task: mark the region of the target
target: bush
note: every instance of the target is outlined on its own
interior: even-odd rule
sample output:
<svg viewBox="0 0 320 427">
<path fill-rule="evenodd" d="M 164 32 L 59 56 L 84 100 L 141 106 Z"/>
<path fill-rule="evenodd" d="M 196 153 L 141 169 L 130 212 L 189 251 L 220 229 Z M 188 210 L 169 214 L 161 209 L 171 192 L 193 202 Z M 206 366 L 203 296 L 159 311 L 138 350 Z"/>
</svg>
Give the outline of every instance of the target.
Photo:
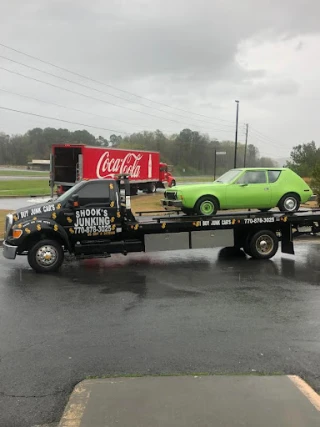
<svg viewBox="0 0 320 427">
<path fill-rule="evenodd" d="M 320 164 L 317 164 L 317 165 L 314 169 L 311 176 L 311 181 L 310 185 L 315 195 L 316 194 L 317 196 L 317 202 L 319 207 L 320 205 Z"/>
</svg>

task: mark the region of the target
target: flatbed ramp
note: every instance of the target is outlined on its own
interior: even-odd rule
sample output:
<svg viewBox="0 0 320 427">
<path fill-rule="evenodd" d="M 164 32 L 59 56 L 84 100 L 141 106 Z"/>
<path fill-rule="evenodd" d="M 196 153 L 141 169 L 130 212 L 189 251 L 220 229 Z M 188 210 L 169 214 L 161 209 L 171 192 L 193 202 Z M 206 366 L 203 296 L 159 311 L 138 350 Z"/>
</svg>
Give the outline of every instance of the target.
<svg viewBox="0 0 320 427">
<path fill-rule="evenodd" d="M 85 380 L 75 387 L 58 427 L 192 427 L 237 427 L 241 426 L 252 427 L 320 427 L 320 396 L 301 379 L 295 376 L 218 376 L 194 376 L 183 376 L 133 377 Z"/>
</svg>

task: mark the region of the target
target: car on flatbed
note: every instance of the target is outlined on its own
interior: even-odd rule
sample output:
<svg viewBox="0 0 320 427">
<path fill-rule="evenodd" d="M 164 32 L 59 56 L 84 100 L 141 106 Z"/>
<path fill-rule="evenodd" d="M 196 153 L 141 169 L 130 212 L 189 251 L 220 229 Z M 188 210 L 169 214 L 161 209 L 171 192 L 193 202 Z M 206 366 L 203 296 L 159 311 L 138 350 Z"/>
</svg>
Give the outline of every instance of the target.
<svg viewBox="0 0 320 427">
<path fill-rule="evenodd" d="M 212 183 L 186 185 L 182 185 L 165 191 L 162 205 L 166 208 L 179 208 L 187 214 L 194 214 L 212 216 L 219 210 L 238 209 L 256 209 L 265 212 L 273 208 L 278 207 L 280 211 L 291 212 L 298 211 L 301 203 L 307 202 L 312 196 L 312 190 L 302 178 L 288 168 L 241 168 L 237 169 L 231 169 Z"/>
</svg>

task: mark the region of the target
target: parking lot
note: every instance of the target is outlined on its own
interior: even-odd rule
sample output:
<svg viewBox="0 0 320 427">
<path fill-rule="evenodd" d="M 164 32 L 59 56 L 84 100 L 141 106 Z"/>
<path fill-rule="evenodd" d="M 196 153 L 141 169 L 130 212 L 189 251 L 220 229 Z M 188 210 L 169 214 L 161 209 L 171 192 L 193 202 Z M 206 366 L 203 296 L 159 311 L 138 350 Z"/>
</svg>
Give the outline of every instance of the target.
<svg viewBox="0 0 320 427">
<path fill-rule="evenodd" d="M 24 257 L 12 263 L 0 258 L 0 426 L 26 427 L 58 421 L 71 391 L 76 383 L 90 376 L 129 374 L 208 373 L 247 374 L 274 374 L 281 373 L 301 375 L 315 390 L 320 391 L 319 361 L 320 357 L 320 244 L 300 241 L 296 246 L 296 256 L 283 256 L 280 252 L 273 260 L 260 262 L 247 259 L 242 252 L 237 254 L 224 250 L 173 252 L 147 255 L 115 256 L 110 259 L 67 263 L 60 273 L 48 276 L 36 275 L 28 266 Z"/>
</svg>

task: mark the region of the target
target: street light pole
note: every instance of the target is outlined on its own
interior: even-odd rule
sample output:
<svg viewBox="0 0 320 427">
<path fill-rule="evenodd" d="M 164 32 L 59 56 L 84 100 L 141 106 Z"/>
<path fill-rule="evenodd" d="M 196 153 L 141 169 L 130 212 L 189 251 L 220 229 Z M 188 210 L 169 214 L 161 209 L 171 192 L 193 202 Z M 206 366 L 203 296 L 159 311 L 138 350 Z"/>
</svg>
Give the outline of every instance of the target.
<svg viewBox="0 0 320 427">
<path fill-rule="evenodd" d="M 246 125 L 246 136 L 245 145 L 244 160 L 244 168 L 246 165 L 246 160 L 247 150 L 248 134 L 248 129 L 249 125 L 247 123 Z"/>
<path fill-rule="evenodd" d="M 214 182 L 216 178 L 216 153 L 217 151 L 215 147 L 214 152 Z"/>
<path fill-rule="evenodd" d="M 239 102 L 238 100 L 234 101 L 237 103 L 236 116 L 236 124 L 235 141 L 235 146 L 234 163 L 234 168 L 236 168 L 237 160 L 237 152 L 238 134 L 238 118 L 239 106 Z"/>
</svg>

